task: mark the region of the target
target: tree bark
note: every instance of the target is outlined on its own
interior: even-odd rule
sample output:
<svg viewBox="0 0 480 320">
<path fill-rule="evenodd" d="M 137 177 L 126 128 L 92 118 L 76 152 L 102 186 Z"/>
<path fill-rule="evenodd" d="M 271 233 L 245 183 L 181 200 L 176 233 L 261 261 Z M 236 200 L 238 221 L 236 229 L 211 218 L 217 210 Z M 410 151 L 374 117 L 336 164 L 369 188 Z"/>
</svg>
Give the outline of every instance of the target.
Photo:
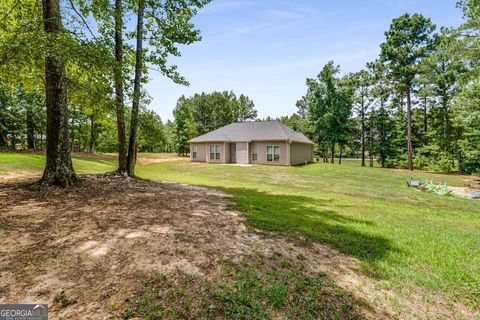
<svg viewBox="0 0 480 320">
<path fill-rule="evenodd" d="M 463 173 L 463 163 L 462 150 L 460 150 L 462 149 L 458 150 L 458 172 L 461 176 Z"/>
<path fill-rule="evenodd" d="M 342 157 L 343 145 L 340 145 L 339 148 L 339 159 L 338 164 L 341 164 L 342 160 Z"/>
<path fill-rule="evenodd" d="M 127 161 L 127 173 L 130 177 L 135 175 L 136 154 L 137 141 L 138 117 L 140 100 L 143 57 L 142 46 L 143 48 L 143 20 L 145 0 L 139 0 L 138 9 L 137 34 L 135 73 L 134 84 L 131 119 L 129 143 Z"/>
<path fill-rule="evenodd" d="M 59 47 L 58 38 L 62 30 L 60 7 L 59 0 L 42 0 L 44 20 L 44 29 L 47 35 L 48 43 L 49 47 L 54 49 L 46 54 L 45 61 L 45 79 L 46 95 L 47 117 L 46 166 L 40 183 L 50 185 L 56 184 L 64 187 L 72 185 L 77 179 L 73 167 L 69 150 L 68 114 L 66 84 L 66 76 L 64 62 L 62 57 L 57 56 L 55 49 Z"/>
<path fill-rule="evenodd" d="M 424 129 L 425 139 L 427 139 L 428 127 L 427 110 L 427 97 L 424 97 Z"/>
<path fill-rule="evenodd" d="M 89 151 L 90 153 L 94 153 L 95 151 L 96 139 L 96 135 L 95 128 L 96 130 L 95 121 L 95 113 L 93 113 L 90 118 L 91 123 L 90 130 L 90 136 L 89 147 Z"/>
<path fill-rule="evenodd" d="M 408 168 L 409 170 L 413 170 L 413 157 L 412 136 L 412 124 L 411 103 L 411 93 L 410 86 L 408 86 L 407 89 L 407 137 L 408 159 Z"/>
<path fill-rule="evenodd" d="M 448 101 L 445 93 L 444 92 L 442 99 L 442 106 L 443 112 L 442 110 L 443 116 L 443 150 L 446 154 L 449 150 L 450 144 L 450 133 L 449 135 L 450 130 L 449 115 L 448 105 Z"/>
<path fill-rule="evenodd" d="M 335 143 L 332 143 L 331 148 L 331 162 L 333 165 L 334 161 L 334 157 L 335 147 Z"/>
<path fill-rule="evenodd" d="M 115 99 L 117 122 L 118 158 L 118 174 L 125 174 L 127 166 L 126 130 L 125 121 L 125 114 L 123 90 L 123 39 L 122 37 L 123 21 L 122 0 L 115 0 L 115 56 L 116 62 L 114 75 L 115 89 Z"/>
<path fill-rule="evenodd" d="M 27 148 L 30 149 L 35 149 L 35 126 L 33 118 L 33 112 L 29 107 L 26 111 L 27 134 Z"/>
<path fill-rule="evenodd" d="M 365 166 L 365 118 L 364 99 L 362 95 L 361 108 L 361 139 L 362 151 L 361 149 L 362 155 L 362 161 L 361 166 Z"/>
<path fill-rule="evenodd" d="M 373 152 L 374 146 L 374 138 L 371 134 L 370 139 L 370 149 L 369 151 L 370 167 L 373 167 L 374 165 L 374 156 Z"/>
</svg>

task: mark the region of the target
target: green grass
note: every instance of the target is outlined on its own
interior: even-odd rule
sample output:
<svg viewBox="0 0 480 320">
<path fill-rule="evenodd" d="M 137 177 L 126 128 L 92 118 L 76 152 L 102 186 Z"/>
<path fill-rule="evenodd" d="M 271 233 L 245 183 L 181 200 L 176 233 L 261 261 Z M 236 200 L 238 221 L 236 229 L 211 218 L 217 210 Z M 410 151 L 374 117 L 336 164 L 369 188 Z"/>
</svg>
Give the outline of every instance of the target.
<svg viewBox="0 0 480 320">
<path fill-rule="evenodd" d="M 0 174 L 5 174 L 9 172 L 28 172 L 30 174 L 38 174 L 43 171 L 45 164 L 45 156 L 41 154 L 21 153 L 0 153 Z M 77 173 L 92 173 L 90 174 L 103 173 L 108 171 L 112 171 L 116 168 L 112 161 L 105 159 L 99 159 L 92 157 L 82 157 L 74 156 L 72 161 L 74 168 Z"/>
<path fill-rule="evenodd" d="M 299 234 L 309 239 L 327 244 L 343 253 L 356 257 L 361 261 L 362 271 L 369 276 L 384 280 L 389 287 L 410 288 L 417 286 L 447 294 L 475 308 L 480 307 L 480 202 L 420 192 L 406 187 L 406 181 L 409 176 L 423 180 L 432 180 L 462 187 L 465 178 L 453 175 L 443 175 L 424 172 L 361 167 L 358 161 L 350 160 L 341 165 L 321 163 L 298 167 L 251 166 L 247 167 L 192 163 L 185 161 L 175 161 L 137 165 L 137 174 L 145 179 L 164 180 L 217 188 L 234 195 L 234 208 L 244 213 L 250 226 L 296 238 Z M 44 161 L 42 156 L 26 154 L 0 154 L 0 172 L 19 170 L 41 170 Z M 114 166 L 106 160 L 74 159 L 75 166 L 79 172 L 103 172 L 112 170 Z"/>
<path fill-rule="evenodd" d="M 208 281 L 202 277 L 185 274 L 170 277 L 160 274 L 145 281 L 144 286 L 136 292 L 119 318 L 164 319 L 317 319 L 361 319 L 359 308 L 368 309 L 368 305 L 343 291 L 330 279 L 323 274 L 307 274 L 303 263 L 286 259 L 280 256 L 256 256 L 246 258 L 240 264 L 226 263 L 217 271 L 213 280 Z"/>
<path fill-rule="evenodd" d="M 452 197 L 443 197 L 406 188 L 406 181 L 409 176 L 442 182 L 457 186 L 463 185 L 462 177 L 419 172 L 363 167 L 358 166 L 358 161 L 348 161 L 342 166 L 322 163 L 299 167 L 280 167 L 258 166 L 246 167 L 191 163 L 180 161 L 145 165 L 137 168 L 138 174 L 146 179 L 167 180 L 222 189 L 235 196 L 234 208 L 246 214 L 248 224 L 254 227 L 281 233 L 291 237 L 300 234 L 310 239 L 328 244 L 342 252 L 355 257 L 361 261 L 362 269 L 368 276 L 387 280 L 391 287 L 409 287 L 418 286 L 445 293 L 474 307 L 479 307 L 480 282 L 480 203 Z"/>
</svg>

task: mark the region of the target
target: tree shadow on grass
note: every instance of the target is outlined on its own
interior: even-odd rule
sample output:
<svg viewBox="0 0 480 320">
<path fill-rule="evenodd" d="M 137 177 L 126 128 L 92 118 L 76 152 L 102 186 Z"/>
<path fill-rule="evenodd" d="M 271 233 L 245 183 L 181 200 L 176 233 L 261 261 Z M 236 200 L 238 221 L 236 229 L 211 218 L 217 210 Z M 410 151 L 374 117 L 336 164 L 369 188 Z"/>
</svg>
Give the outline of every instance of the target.
<svg viewBox="0 0 480 320">
<path fill-rule="evenodd" d="M 336 206 L 331 200 L 320 200 L 302 196 L 278 194 L 273 194 L 245 188 L 218 188 L 235 195 L 235 202 L 231 207 L 245 214 L 248 224 L 256 228 L 277 232 L 291 236 L 297 234 L 303 235 L 310 239 L 325 243 L 344 253 L 355 257 L 368 263 L 370 267 L 374 267 L 376 262 L 383 259 L 390 251 L 399 251 L 391 243 L 389 239 L 380 236 L 359 231 L 358 227 L 362 225 L 374 226 L 375 222 L 346 216 L 329 209 Z"/>
</svg>

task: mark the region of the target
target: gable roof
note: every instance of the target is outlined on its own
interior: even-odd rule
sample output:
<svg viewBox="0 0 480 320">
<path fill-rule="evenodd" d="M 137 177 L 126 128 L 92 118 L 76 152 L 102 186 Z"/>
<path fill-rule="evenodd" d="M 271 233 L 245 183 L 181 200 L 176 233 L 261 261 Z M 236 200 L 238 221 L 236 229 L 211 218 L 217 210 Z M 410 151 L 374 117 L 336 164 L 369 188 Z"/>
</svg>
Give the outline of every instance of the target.
<svg viewBox="0 0 480 320">
<path fill-rule="evenodd" d="M 242 142 L 259 141 L 278 140 L 283 141 L 290 140 L 294 142 L 313 144 L 313 142 L 303 135 L 282 124 L 280 121 L 274 120 L 276 121 L 259 121 L 253 122 L 233 123 L 192 139 L 188 141 L 192 143 L 199 142 Z"/>
</svg>

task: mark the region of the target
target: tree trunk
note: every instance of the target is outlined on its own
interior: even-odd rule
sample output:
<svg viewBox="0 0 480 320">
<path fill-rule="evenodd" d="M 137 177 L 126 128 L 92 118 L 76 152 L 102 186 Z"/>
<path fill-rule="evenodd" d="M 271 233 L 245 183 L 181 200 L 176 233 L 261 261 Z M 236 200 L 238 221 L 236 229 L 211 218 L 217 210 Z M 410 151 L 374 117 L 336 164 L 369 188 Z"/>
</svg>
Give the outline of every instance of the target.
<svg viewBox="0 0 480 320">
<path fill-rule="evenodd" d="M 29 107 L 26 111 L 26 115 L 27 133 L 27 148 L 30 149 L 35 149 L 35 126 L 33 118 L 33 113 L 32 111 Z"/>
<path fill-rule="evenodd" d="M 335 143 L 332 143 L 331 148 L 331 162 L 333 165 L 334 161 L 334 157 L 335 147 Z"/>
<path fill-rule="evenodd" d="M 413 170 L 413 157 L 412 136 L 412 124 L 411 103 L 411 98 L 410 85 L 407 89 L 407 137 L 408 159 L 408 168 L 409 170 Z"/>
<path fill-rule="evenodd" d="M 450 144 L 450 137 L 449 132 L 450 130 L 449 117 L 448 102 L 446 97 L 444 93 L 444 95 L 442 98 L 443 119 L 443 150 L 446 154 L 449 150 Z"/>
<path fill-rule="evenodd" d="M 427 139 L 428 127 L 427 110 L 427 97 L 424 97 L 424 128 L 425 140 Z"/>
<path fill-rule="evenodd" d="M 77 179 L 73 167 L 69 150 L 68 114 L 66 84 L 66 77 L 64 61 L 55 54 L 55 49 L 47 53 L 45 59 L 45 78 L 47 118 L 46 165 L 41 182 L 42 184 L 51 185 L 56 184 L 64 187 L 72 185 Z M 60 12 L 60 5 L 59 0 L 42 0 L 44 20 L 44 28 L 48 38 L 48 46 L 53 49 L 61 47 L 58 42 L 62 27 Z"/>
<path fill-rule="evenodd" d="M 364 101 L 362 96 L 361 109 L 361 145 L 362 151 L 361 149 L 362 157 L 362 161 L 361 166 L 365 166 L 365 118 Z"/>
<path fill-rule="evenodd" d="M 117 121 L 118 151 L 118 174 L 125 174 L 127 166 L 126 130 L 125 121 L 125 113 L 123 91 L 123 41 L 122 37 L 123 21 L 122 0 L 115 0 L 115 54 L 116 62 L 114 75 L 115 89 L 115 100 Z"/>
<path fill-rule="evenodd" d="M 373 142 L 373 137 L 371 137 L 370 144 L 371 142 L 370 147 L 369 155 L 370 161 L 370 167 L 373 167 L 374 165 L 374 160 L 373 147 L 374 149 Z"/>
<path fill-rule="evenodd" d="M 134 87 L 131 118 L 130 132 L 127 161 L 127 174 L 130 176 L 134 176 L 135 171 L 136 153 L 137 141 L 138 117 L 140 100 L 143 57 L 142 47 L 143 45 L 143 19 L 145 0 L 139 0 L 138 9 L 137 34 L 136 60 L 135 69 Z"/>
<path fill-rule="evenodd" d="M 339 148 L 339 159 L 338 164 L 341 164 L 342 160 L 342 157 L 343 145 L 340 145 Z"/>
<path fill-rule="evenodd" d="M 90 153 L 94 153 L 95 151 L 95 144 L 96 146 L 95 136 L 96 132 L 95 131 L 96 128 L 95 123 L 95 113 L 93 113 L 90 118 L 91 123 L 90 130 L 90 136 L 89 151 Z"/>
<path fill-rule="evenodd" d="M 458 150 L 458 172 L 461 176 L 463 173 L 463 165 L 462 150 L 460 150 L 462 149 Z"/>
<path fill-rule="evenodd" d="M 78 147 L 77 151 L 80 152 L 82 151 L 81 145 L 82 143 L 82 135 L 81 131 L 82 127 L 82 122 L 80 119 L 77 131 L 78 135 Z"/>
</svg>

